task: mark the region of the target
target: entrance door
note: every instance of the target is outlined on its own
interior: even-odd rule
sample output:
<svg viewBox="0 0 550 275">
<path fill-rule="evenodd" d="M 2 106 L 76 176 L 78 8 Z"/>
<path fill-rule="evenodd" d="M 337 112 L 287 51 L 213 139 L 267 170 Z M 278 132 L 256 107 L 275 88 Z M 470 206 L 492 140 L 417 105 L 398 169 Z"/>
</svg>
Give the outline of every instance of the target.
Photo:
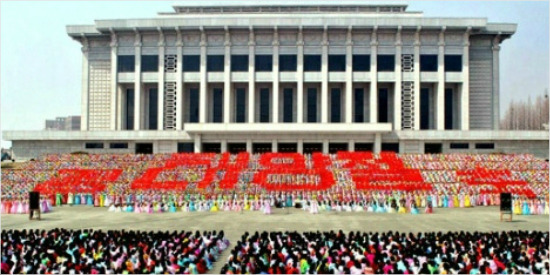
<svg viewBox="0 0 550 275">
<path fill-rule="evenodd" d="M 151 143 L 136 143 L 135 152 L 137 154 L 153 154 L 153 144 Z"/>
<path fill-rule="evenodd" d="M 425 154 L 438 154 L 442 153 L 442 144 L 440 143 L 426 143 L 425 146 Z"/>
</svg>

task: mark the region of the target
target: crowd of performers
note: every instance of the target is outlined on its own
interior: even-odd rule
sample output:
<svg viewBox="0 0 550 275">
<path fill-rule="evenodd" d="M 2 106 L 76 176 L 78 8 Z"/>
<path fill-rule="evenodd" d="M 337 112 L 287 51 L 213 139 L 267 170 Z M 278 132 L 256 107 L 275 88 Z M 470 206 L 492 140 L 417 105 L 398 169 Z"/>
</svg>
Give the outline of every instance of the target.
<svg viewBox="0 0 550 275">
<path fill-rule="evenodd" d="M 224 236 L 224 232 L 176 232 L 115 231 L 87 230 L 70 230 L 62 229 L 44 230 L 3 230 L 1 236 L 1 274 L 204 274 L 211 268 L 223 250 L 229 246 L 229 242 Z"/>
<path fill-rule="evenodd" d="M 430 232 L 426 233 L 372 232 L 320 232 L 279 232 L 245 233 L 232 250 L 226 264 L 221 270 L 221 274 L 549 274 L 549 232 L 512 231 L 508 232 Z"/>
<path fill-rule="evenodd" d="M 77 174 L 91 182 L 96 178 L 102 181 L 90 188 L 74 188 L 84 186 L 86 182 L 73 179 L 63 186 L 57 185 L 49 189 L 42 189 L 40 207 L 43 212 L 52 211 L 52 206 L 71 205 L 86 205 L 106 208 L 112 212 L 156 213 L 169 212 L 261 211 L 269 215 L 274 207 L 296 207 L 315 214 L 324 211 L 402 213 L 431 213 L 434 208 L 455 208 L 500 205 L 500 195 L 496 188 L 504 188 L 513 195 L 513 212 L 517 215 L 530 215 L 549 214 L 548 187 L 548 163 L 527 154 L 504 155 L 496 154 L 487 155 L 471 154 L 428 155 L 420 154 L 393 155 L 405 169 L 416 169 L 422 182 L 404 183 L 382 180 L 372 183 L 366 188 L 360 188 L 346 161 L 342 160 L 338 154 L 323 155 L 326 167 L 334 184 L 321 191 L 307 187 L 323 185 L 326 179 L 316 174 L 285 174 L 278 173 L 266 175 L 264 185 L 256 184 L 264 164 L 260 154 L 247 155 L 244 169 L 236 177 L 236 184 L 230 188 L 222 188 L 224 171 L 215 171 L 211 184 L 199 187 L 208 175 L 209 166 L 187 167 L 185 161 L 171 162 L 175 157 L 170 154 L 142 155 L 46 155 L 35 161 L 27 162 L 19 169 L 2 169 L 2 214 L 28 214 L 28 192 L 56 178 L 58 184 L 65 179 L 63 175 L 72 169 L 95 169 L 99 171 L 118 170 L 109 174 Z M 214 166 L 223 160 L 224 154 L 201 154 L 202 158 Z M 172 169 L 159 170 L 146 185 L 136 179 L 144 178 L 149 169 L 159 169 L 170 165 Z M 315 156 L 301 155 L 303 169 L 312 169 Z M 516 184 L 498 186 L 499 182 L 490 182 L 496 175 Z M 291 167 L 295 159 L 281 158 L 275 160 Z M 234 161 L 244 155 L 230 155 L 227 160 Z M 494 174 L 490 171 L 503 171 L 507 173 Z M 479 178 L 487 182 L 475 182 Z M 464 172 L 473 171 L 470 176 Z M 115 180 L 102 180 L 111 177 Z M 176 185 L 182 182 L 186 185 Z"/>
</svg>

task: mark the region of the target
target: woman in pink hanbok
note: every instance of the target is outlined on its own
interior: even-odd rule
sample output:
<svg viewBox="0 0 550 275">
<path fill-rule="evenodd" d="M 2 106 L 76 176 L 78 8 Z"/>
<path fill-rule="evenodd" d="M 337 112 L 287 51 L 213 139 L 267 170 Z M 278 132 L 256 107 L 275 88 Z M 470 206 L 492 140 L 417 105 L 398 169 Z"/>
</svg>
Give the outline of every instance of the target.
<svg viewBox="0 0 550 275">
<path fill-rule="evenodd" d="M 141 214 L 141 208 L 140 204 L 136 201 L 134 205 L 134 212 L 139 214 L 140 212 Z"/>
<path fill-rule="evenodd" d="M 311 199 L 310 213 L 313 214 L 318 214 L 319 210 L 319 208 L 317 200 L 313 199 L 312 201 Z"/>
<path fill-rule="evenodd" d="M 271 214 L 271 208 L 269 200 L 265 199 L 263 205 L 264 205 L 263 208 L 263 213 L 267 215 Z"/>
</svg>

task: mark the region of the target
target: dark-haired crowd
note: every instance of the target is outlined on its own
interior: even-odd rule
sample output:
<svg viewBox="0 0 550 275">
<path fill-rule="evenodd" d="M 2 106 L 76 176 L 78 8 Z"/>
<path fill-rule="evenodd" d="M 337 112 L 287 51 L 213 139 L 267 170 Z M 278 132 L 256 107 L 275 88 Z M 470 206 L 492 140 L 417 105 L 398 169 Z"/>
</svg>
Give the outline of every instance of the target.
<svg viewBox="0 0 550 275">
<path fill-rule="evenodd" d="M 520 231 L 483 233 L 477 232 L 454 232 L 404 233 L 390 231 L 386 233 L 332 232 L 317 232 L 304 233 L 288 232 L 255 233 L 251 235 L 247 232 L 232 250 L 227 263 L 220 273 L 230 274 L 397 274 L 549 274 L 549 233 Z"/>
<path fill-rule="evenodd" d="M 80 230 L 53 229 L 55 230 L 12 230 L 2 231 L 1 238 L 1 274 L 8 274 L 123 274 L 200 274 L 205 273 L 210 269 L 221 253 L 229 244 L 222 231 L 204 232 L 163 232 Z"/>
</svg>

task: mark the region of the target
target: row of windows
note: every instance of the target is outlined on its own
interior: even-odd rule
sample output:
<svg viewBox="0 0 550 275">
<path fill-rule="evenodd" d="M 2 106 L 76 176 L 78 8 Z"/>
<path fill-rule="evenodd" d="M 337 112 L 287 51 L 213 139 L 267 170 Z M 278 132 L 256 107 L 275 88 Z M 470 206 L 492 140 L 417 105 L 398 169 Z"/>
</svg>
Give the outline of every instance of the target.
<svg viewBox="0 0 550 275">
<path fill-rule="evenodd" d="M 273 55 L 254 55 L 255 70 L 259 72 L 268 72 L 273 70 Z M 444 67 L 446 72 L 462 72 L 462 55 L 444 55 Z M 346 70 L 346 55 L 328 55 L 328 71 L 335 72 L 342 72 Z M 236 72 L 246 72 L 249 68 L 249 55 L 231 55 L 231 71 Z M 377 55 L 377 71 L 384 72 L 390 72 L 395 70 L 395 55 Z M 352 55 L 352 70 L 357 72 L 364 71 L 370 71 L 370 55 Z M 207 55 L 207 71 L 212 72 L 223 72 L 225 59 L 224 55 Z M 279 55 L 279 71 L 297 71 L 297 55 Z M 118 72 L 134 72 L 135 68 L 135 59 L 133 55 L 119 55 L 117 60 L 118 68 Z M 200 71 L 200 55 L 183 55 L 183 72 L 196 72 Z M 420 71 L 437 71 L 438 67 L 438 55 L 420 55 Z M 141 72 L 154 72 L 158 71 L 158 55 L 143 55 L 141 58 Z M 304 57 L 304 71 L 321 71 L 321 55 L 308 55 L 307 53 Z"/>
<path fill-rule="evenodd" d="M 85 148 L 88 149 L 103 149 L 104 147 L 104 143 L 98 142 L 87 142 L 89 143 L 85 143 Z M 110 149 L 128 149 L 128 143 L 110 143 L 109 146 Z"/>
<path fill-rule="evenodd" d="M 475 149 L 493 149 L 495 148 L 494 143 L 476 143 L 475 145 Z M 451 143 L 450 145 L 450 149 L 469 149 L 469 143 Z"/>
</svg>

